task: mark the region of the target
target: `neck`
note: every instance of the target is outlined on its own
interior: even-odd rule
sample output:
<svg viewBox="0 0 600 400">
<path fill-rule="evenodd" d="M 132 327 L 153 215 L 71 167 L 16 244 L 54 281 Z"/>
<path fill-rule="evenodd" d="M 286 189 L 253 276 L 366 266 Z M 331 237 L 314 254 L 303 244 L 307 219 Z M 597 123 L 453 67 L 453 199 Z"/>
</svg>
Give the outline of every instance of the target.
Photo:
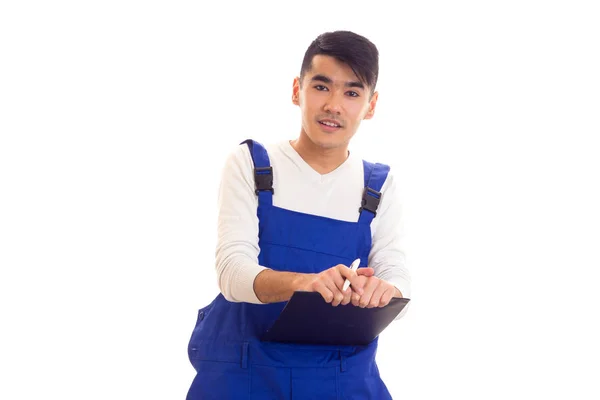
<svg viewBox="0 0 600 400">
<path fill-rule="evenodd" d="M 298 139 L 290 141 L 291 145 L 301 157 L 309 166 L 322 175 L 331 172 L 339 167 L 348 158 L 348 145 L 346 144 L 342 146 L 329 148 L 320 146 L 312 142 L 304 132 L 302 131 Z"/>
</svg>

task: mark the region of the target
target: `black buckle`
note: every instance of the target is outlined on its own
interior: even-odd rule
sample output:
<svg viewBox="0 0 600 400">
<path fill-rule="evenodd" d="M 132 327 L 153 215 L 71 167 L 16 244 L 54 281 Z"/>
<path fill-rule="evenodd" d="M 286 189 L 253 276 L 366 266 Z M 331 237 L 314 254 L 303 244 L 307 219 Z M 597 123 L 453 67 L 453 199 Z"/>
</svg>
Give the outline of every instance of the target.
<svg viewBox="0 0 600 400">
<path fill-rule="evenodd" d="M 373 213 L 375 218 L 376 214 L 377 215 L 376 211 L 380 202 L 381 194 L 382 193 L 368 187 L 365 187 L 362 198 L 361 206 L 359 209 L 359 214 L 364 209 L 369 211 Z"/>
<path fill-rule="evenodd" d="M 259 191 L 269 191 L 274 194 L 273 185 L 273 170 L 271 166 L 268 167 L 259 167 L 254 169 L 254 173 L 255 183 L 256 188 L 255 192 L 258 196 Z"/>
</svg>

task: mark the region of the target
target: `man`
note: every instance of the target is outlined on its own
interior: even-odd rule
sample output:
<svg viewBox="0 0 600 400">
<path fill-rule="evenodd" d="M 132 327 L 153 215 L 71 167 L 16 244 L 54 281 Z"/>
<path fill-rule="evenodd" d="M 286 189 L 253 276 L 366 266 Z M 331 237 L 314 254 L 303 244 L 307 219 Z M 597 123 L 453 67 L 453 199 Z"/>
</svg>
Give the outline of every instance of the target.
<svg viewBox="0 0 600 400">
<path fill-rule="evenodd" d="M 251 140 L 244 142 L 227 160 L 220 187 L 216 266 L 221 292 L 211 304 L 201 310 L 189 346 L 189 357 L 198 373 L 188 392 L 188 399 L 387 399 L 392 398 L 380 377 L 375 360 L 377 339 L 367 346 L 316 346 L 260 342 L 260 336 L 272 324 L 295 291 L 317 291 L 333 306 L 352 304 L 361 307 L 383 307 L 394 297 L 409 297 L 410 281 L 401 246 L 401 208 L 395 183 L 386 165 L 364 162 L 348 151 L 349 143 L 362 121 L 373 117 L 378 96 L 375 90 L 378 74 L 378 49 L 369 40 L 352 32 L 338 31 L 321 34 L 306 50 L 300 74 L 293 82 L 292 102 L 300 108 L 302 119 L 300 134 L 296 139 L 265 147 Z M 356 257 L 362 260 L 356 273 L 347 267 Z M 345 278 L 351 281 L 350 289 L 342 291 Z"/>
</svg>

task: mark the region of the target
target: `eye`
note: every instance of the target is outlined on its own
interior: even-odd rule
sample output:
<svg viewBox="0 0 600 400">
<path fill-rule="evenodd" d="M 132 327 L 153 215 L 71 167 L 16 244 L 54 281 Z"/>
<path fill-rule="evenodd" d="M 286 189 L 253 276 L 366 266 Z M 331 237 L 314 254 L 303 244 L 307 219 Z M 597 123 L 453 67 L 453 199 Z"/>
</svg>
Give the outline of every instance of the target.
<svg viewBox="0 0 600 400">
<path fill-rule="evenodd" d="M 314 88 L 320 91 L 323 91 L 328 90 L 327 87 L 326 87 L 322 85 L 317 85 L 315 86 L 314 87 Z"/>
<path fill-rule="evenodd" d="M 348 91 L 347 94 L 351 97 L 359 97 L 359 94 L 357 92 L 353 91 Z"/>
</svg>

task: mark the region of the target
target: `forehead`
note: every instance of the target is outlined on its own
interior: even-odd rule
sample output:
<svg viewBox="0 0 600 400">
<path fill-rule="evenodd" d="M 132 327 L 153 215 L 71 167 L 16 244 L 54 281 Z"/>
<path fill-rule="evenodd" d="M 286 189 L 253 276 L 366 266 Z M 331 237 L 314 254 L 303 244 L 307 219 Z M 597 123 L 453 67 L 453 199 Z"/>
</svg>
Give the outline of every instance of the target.
<svg viewBox="0 0 600 400">
<path fill-rule="evenodd" d="M 305 78 L 309 79 L 313 76 L 318 75 L 323 75 L 333 80 L 333 82 L 343 84 L 347 82 L 360 82 L 360 80 L 348 65 L 340 61 L 333 57 L 325 55 L 315 55 L 312 60 L 311 67 L 306 73 Z"/>
</svg>

